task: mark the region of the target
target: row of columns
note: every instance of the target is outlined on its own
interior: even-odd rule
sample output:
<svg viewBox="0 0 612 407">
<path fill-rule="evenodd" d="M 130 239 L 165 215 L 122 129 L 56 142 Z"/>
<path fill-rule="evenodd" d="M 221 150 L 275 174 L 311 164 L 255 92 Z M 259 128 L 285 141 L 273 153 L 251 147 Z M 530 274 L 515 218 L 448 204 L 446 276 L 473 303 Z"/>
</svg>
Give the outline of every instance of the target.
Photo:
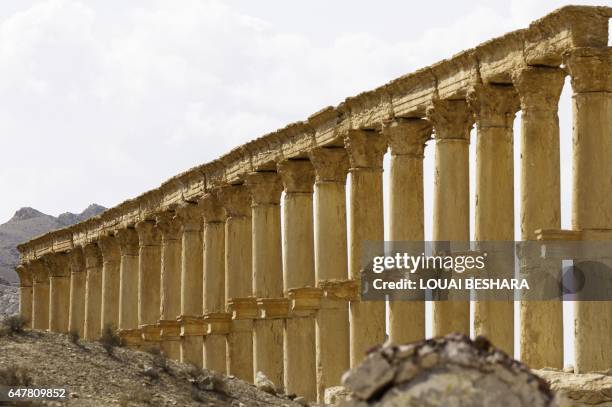
<svg viewBox="0 0 612 407">
<path fill-rule="evenodd" d="M 425 142 L 435 133 L 434 241 L 469 241 L 469 132 L 476 123 L 476 203 L 474 236 L 477 241 L 510 241 L 514 240 L 513 118 L 521 108 L 521 239 L 535 239 L 535 229 L 560 228 L 559 133 L 557 106 L 566 71 L 560 68 L 528 67 L 514 75 L 512 85 L 477 84 L 461 100 L 434 99 L 423 118 L 396 119 L 384 124 L 382 130 L 349 130 L 344 137 L 344 147 L 318 147 L 299 159 L 280 162 L 275 170 L 248 173 L 243 184 L 225 186 L 208 192 L 201 200 L 183 205 L 64 254 L 46 255 L 22 268 L 22 313 L 31 317 L 33 328 L 60 331 L 75 330 L 94 340 L 106 324 L 115 327 L 128 345 L 157 344 L 171 357 L 238 376 L 250 382 L 258 370 L 290 392 L 321 400 L 324 388 L 338 384 L 342 373 L 361 360 L 368 349 L 386 340 L 385 302 L 361 302 L 358 296 L 363 241 L 384 241 L 382 163 L 388 147 L 391 155 L 390 240 L 423 241 L 423 159 Z M 574 229 L 612 229 L 611 173 L 612 137 L 609 68 L 610 52 L 580 49 L 566 59 L 572 78 L 574 95 Z M 530 301 L 521 303 L 521 359 L 533 367 L 563 367 L 562 303 L 557 301 Z M 596 370 L 611 366 L 609 303 L 577 303 L 576 362 L 578 370 Z M 508 353 L 513 354 L 513 302 L 475 302 L 474 328 Z M 425 338 L 425 303 L 392 301 L 389 310 L 389 337 L 397 343 Z M 435 335 L 457 332 L 470 333 L 470 317 L 468 301 L 435 301 L 433 310 Z M 346 204 L 346 174 L 350 174 L 349 208 Z M 281 225 L 281 192 L 285 217 Z"/>
</svg>

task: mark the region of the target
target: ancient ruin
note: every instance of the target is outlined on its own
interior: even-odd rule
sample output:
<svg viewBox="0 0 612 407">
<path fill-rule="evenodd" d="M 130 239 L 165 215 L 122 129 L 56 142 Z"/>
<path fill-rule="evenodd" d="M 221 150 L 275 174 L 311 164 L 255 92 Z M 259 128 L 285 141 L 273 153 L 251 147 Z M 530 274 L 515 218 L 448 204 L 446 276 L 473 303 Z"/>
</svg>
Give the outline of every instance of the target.
<svg viewBox="0 0 612 407">
<path fill-rule="evenodd" d="M 321 400 L 325 389 L 340 384 L 342 372 L 359 363 L 369 348 L 384 341 L 386 330 L 395 342 L 419 340 L 425 337 L 425 314 L 423 302 L 392 302 L 387 329 L 384 302 L 360 302 L 358 282 L 362 241 L 383 239 L 383 155 L 391 154 L 390 200 L 391 240 L 423 240 L 423 161 L 425 141 L 435 142 L 434 240 L 469 240 L 468 144 L 471 127 L 477 126 L 477 149 L 475 235 L 477 240 L 514 240 L 514 216 L 521 218 L 522 239 L 610 239 L 612 235 L 612 48 L 608 47 L 608 26 L 612 8 L 567 6 L 521 29 L 507 34 L 321 111 L 237 148 L 218 159 L 175 176 L 162 185 L 82 223 L 41 236 L 20 246 L 21 312 L 34 329 L 68 332 L 73 329 L 86 339 L 96 339 L 105 325 L 112 325 L 130 347 L 160 346 L 170 357 L 252 381 L 259 370 L 290 393 Z M 563 367 L 562 305 L 561 301 L 521 303 L 521 360 L 532 368 Z M 600 301 L 576 303 L 575 366 L 577 373 L 612 368 L 612 303 Z M 565 76 L 570 75 L 573 93 L 573 229 L 560 230 L 560 179 L 558 103 Z M 476 303 L 475 329 L 509 354 L 513 353 L 513 304 L 509 302 Z M 434 305 L 434 334 L 469 333 L 469 303 L 437 301 Z M 521 175 L 521 214 L 513 214 L 513 175 L 515 164 Z M 522 138 L 521 162 L 512 162 L 513 137 Z M 521 135 L 513 135 L 512 120 L 522 110 Z M 347 173 L 350 177 L 350 206 L 346 205 Z"/>
</svg>

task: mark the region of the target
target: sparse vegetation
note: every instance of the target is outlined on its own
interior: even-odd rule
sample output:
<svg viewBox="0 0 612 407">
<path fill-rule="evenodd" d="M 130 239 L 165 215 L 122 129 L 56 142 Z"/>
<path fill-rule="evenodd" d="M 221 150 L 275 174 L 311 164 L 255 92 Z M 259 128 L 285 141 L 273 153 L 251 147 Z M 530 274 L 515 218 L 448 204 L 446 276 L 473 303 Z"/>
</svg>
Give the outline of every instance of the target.
<svg viewBox="0 0 612 407">
<path fill-rule="evenodd" d="M 101 336 L 98 341 L 105 350 L 108 355 L 113 355 L 113 350 L 117 347 L 123 346 L 122 345 L 121 339 L 117 334 L 111 325 L 107 325 L 103 328 Z"/>
<path fill-rule="evenodd" d="M 27 320 L 18 315 L 12 315 L 14 316 L 9 316 L 3 319 L 0 324 L 0 336 L 13 335 L 17 335 L 23 333 L 25 327 L 27 323 Z"/>
<path fill-rule="evenodd" d="M 23 367 L 15 365 L 10 365 L 0 369 L 0 385 L 9 386 L 29 386 L 33 383 L 30 375 L 30 369 Z"/>
<path fill-rule="evenodd" d="M 79 334 L 76 330 L 71 330 L 68 334 L 70 342 L 78 346 L 79 346 L 80 335 Z"/>
<path fill-rule="evenodd" d="M 152 363 L 154 367 L 168 374 L 172 374 L 168 360 L 166 354 L 160 349 L 156 347 L 152 347 L 147 351 L 153 355 Z"/>
<path fill-rule="evenodd" d="M 128 407 L 132 405 L 132 403 L 136 403 L 151 404 L 153 397 L 153 393 L 142 388 L 136 388 L 127 395 L 122 396 L 119 400 L 119 405 L 123 407 Z"/>
</svg>

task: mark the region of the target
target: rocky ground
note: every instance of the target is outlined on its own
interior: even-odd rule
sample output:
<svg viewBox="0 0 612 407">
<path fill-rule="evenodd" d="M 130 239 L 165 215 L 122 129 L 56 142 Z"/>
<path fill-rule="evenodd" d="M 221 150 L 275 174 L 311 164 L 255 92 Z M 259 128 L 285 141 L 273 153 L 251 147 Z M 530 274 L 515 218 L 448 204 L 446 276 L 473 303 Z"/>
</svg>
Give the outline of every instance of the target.
<svg viewBox="0 0 612 407">
<path fill-rule="evenodd" d="M 31 378 L 31 386 L 60 387 L 68 389 L 69 397 L 64 403 L 48 402 L 42 405 L 96 406 L 238 406 L 244 407 L 271 406 L 301 406 L 299 399 L 295 401 L 289 396 L 269 394 L 247 383 L 232 377 L 223 376 L 187 365 L 165 360 L 159 355 L 122 348 L 114 348 L 111 357 L 99 343 L 83 342 L 73 343 L 68 335 L 28 331 L 22 334 L 12 335 L 4 334 L 0 339 L 0 385 L 12 380 L 11 376 L 17 376 L 21 382 Z M 25 380 L 21 372 L 25 372 Z"/>
<path fill-rule="evenodd" d="M 612 369 L 606 372 L 582 374 L 577 374 L 551 369 L 534 370 L 534 372 L 539 376 L 545 379 L 550 385 L 555 392 L 562 394 L 571 401 L 572 406 L 587 406 L 612 407 Z"/>
</svg>

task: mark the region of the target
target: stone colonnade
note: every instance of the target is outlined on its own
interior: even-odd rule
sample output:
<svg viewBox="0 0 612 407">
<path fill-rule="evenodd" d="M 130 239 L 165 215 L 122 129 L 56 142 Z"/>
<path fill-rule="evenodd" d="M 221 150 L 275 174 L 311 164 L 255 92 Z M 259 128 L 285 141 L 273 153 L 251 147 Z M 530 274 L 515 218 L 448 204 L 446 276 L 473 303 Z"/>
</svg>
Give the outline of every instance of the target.
<svg viewBox="0 0 612 407">
<path fill-rule="evenodd" d="M 521 240 L 534 240 L 547 231 L 560 229 L 560 180 L 558 103 L 565 76 L 570 73 L 574 95 L 574 184 L 573 229 L 586 237 L 612 230 L 612 90 L 610 79 L 611 48 L 578 48 L 565 53 L 565 66 L 524 66 L 515 69 L 500 83 L 475 76 L 467 89 L 452 98 L 442 98 L 436 93 L 420 111 L 405 117 L 385 118 L 378 127 L 337 129 L 332 143 L 309 148 L 238 177 L 231 183 L 209 183 L 204 173 L 204 188 L 197 197 L 146 212 L 139 220 L 109 229 L 84 245 L 47 253 L 23 263 L 18 269 L 22 281 L 20 313 L 37 329 L 65 332 L 73 329 L 88 339 L 96 339 L 105 325 L 117 330 L 126 344 L 136 348 L 159 347 L 170 357 L 252 381 L 259 371 L 290 393 L 321 401 L 325 388 L 339 384 L 343 371 L 358 363 L 370 348 L 383 342 L 387 333 L 394 342 L 414 341 L 425 338 L 425 302 L 390 302 L 387 327 L 385 303 L 361 301 L 359 294 L 362 242 L 384 240 L 383 156 L 390 151 L 390 240 L 424 240 L 423 163 L 425 142 L 435 142 L 433 241 L 470 241 L 469 134 L 476 126 L 476 198 L 474 237 L 478 241 L 514 241 L 514 193 L 521 197 Z M 521 359 L 533 367 L 563 367 L 562 303 L 556 301 L 533 301 L 521 303 Z M 581 371 L 603 370 L 612 366 L 612 315 L 609 302 L 581 302 L 576 305 L 576 370 Z M 514 311 L 512 301 L 475 302 L 474 329 L 507 352 L 513 354 Z M 434 335 L 470 331 L 470 304 L 466 301 L 438 301 L 433 304 Z M 521 137 L 521 191 L 514 191 L 514 140 Z M 513 121 L 518 110 L 522 111 L 521 135 L 513 135 Z"/>
</svg>

